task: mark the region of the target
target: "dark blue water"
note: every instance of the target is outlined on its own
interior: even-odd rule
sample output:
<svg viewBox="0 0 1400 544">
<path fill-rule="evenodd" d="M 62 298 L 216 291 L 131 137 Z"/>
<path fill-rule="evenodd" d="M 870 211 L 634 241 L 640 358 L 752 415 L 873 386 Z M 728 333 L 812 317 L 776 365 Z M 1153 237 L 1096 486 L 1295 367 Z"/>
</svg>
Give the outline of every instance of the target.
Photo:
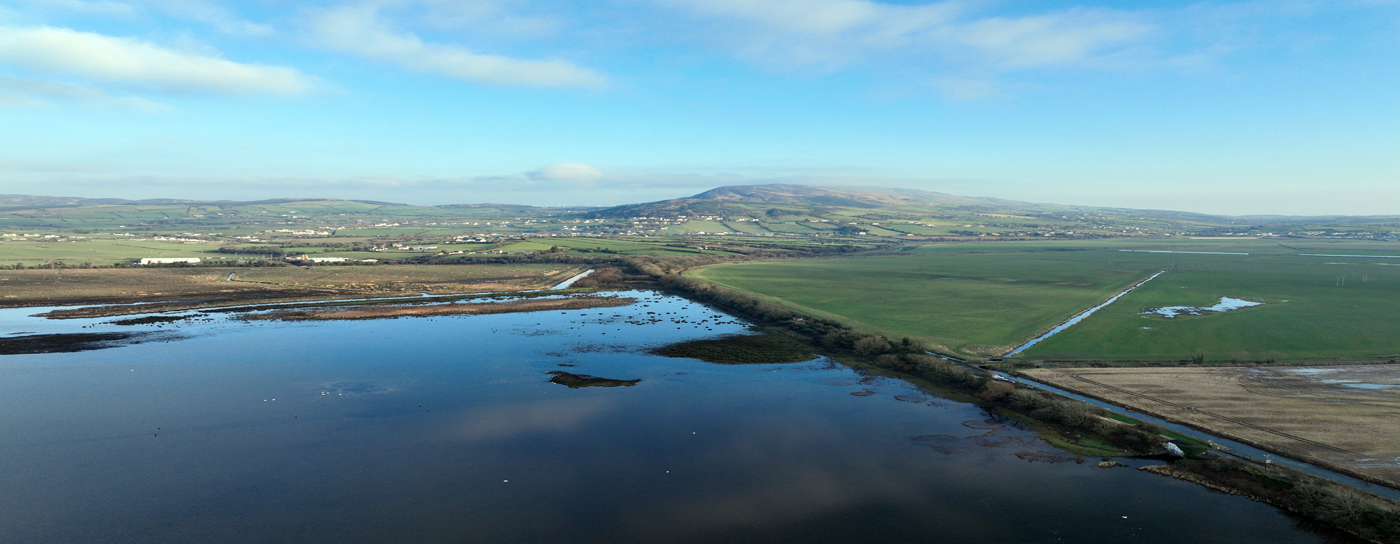
<svg viewBox="0 0 1400 544">
<path fill-rule="evenodd" d="M 1136 470 L 1083 464 L 973 407 L 923 394 L 903 382 L 864 375 L 826 361 L 782 365 L 728 366 L 646 355 L 645 346 L 745 330 L 730 318 L 681 299 L 634 292 L 644 300 L 630 307 L 499 315 L 301 323 L 218 321 L 162 327 L 186 338 L 89 352 L 0 356 L 0 542 L 92 543 L 141 542 L 1173 542 L 1284 543 L 1347 541 L 1311 532 L 1271 507 Z M 633 387 L 570 389 L 547 381 L 551 370 L 642 381 Z M 112 319 L 33 323 L 9 311 L 0 314 L 5 332 L 68 329 Z M 664 315 L 660 323 L 633 326 L 622 321 L 649 311 Z"/>
</svg>

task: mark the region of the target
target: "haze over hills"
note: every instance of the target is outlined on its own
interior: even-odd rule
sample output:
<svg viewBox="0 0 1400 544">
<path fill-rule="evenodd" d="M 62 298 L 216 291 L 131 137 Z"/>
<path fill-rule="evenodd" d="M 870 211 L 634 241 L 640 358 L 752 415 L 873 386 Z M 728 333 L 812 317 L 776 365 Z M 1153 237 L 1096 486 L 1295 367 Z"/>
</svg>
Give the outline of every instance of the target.
<svg viewBox="0 0 1400 544">
<path fill-rule="evenodd" d="M 645 203 L 611 207 L 591 212 L 598 217 L 651 216 L 673 217 L 679 215 L 724 215 L 753 213 L 756 205 L 778 206 L 780 212 L 806 213 L 817 215 L 839 208 L 851 208 L 861 210 L 944 207 L 952 209 L 1021 210 L 1048 208 L 1062 209 L 1067 207 L 988 198 L 968 197 L 911 189 L 860 187 L 823 187 L 787 184 L 766 184 L 719 187 L 688 197 Z"/>
<path fill-rule="evenodd" d="M 132 206 L 147 205 L 166 205 L 175 204 L 240 206 L 315 201 L 344 201 L 378 205 L 404 206 L 404 204 L 365 200 L 350 200 L 326 198 L 282 198 L 251 201 L 179 199 L 151 199 L 133 200 L 113 198 L 60 197 L 11 194 L 0 194 L 0 210 L 116 205 Z"/>
<path fill-rule="evenodd" d="M 680 215 L 740 215 L 753 213 L 755 205 L 778 206 L 779 212 L 807 213 L 814 216 L 828 213 L 834 208 L 926 212 L 936 209 L 948 212 L 1019 214 L 1024 213 L 1092 213 L 1145 215 L 1169 220 L 1230 224 L 1244 221 L 1239 218 L 1165 210 L 1143 210 L 1036 203 L 992 198 L 961 196 L 915 189 L 862 187 L 824 187 L 784 184 L 767 184 L 719 187 L 689 197 L 607 208 L 590 213 L 596 217 L 674 217 Z"/>
<path fill-rule="evenodd" d="M 808 204 L 820 204 L 834 206 L 875 207 L 893 204 L 933 204 L 971 206 L 1036 206 L 1030 203 L 997 199 L 958 196 L 942 193 L 911 189 L 860 187 L 823 187 L 787 184 L 768 184 L 762 185 L 727 186 L 712 189 L 690 197 L 694 199 L 745 202 Z"/>
<path fill-rule="evenodd" d="M 377 201 L 318 198 L 287 198 L 247 201 L 172 199 L 130 199 L 0 195 L 0 228 L 104 229 L 121 228 L 218 230 L 259 225 L 384 226 L 441 226 L 483 221 L 496 232 L 549 232 L 556 227 L 575 235 L 635 235 L 650 236 L 747 234 L 764 236 L 827 235 L 835 232 L 916 240 L 925 237 L 1093 237 L 1134 235 L 1314 235 L 1390 239 L 1400 237 L 1400 217 L 1354 216 L 1217 216 L 1179 211 L 1105 208 L 962 196 L 912 189 L 765 184 L 717 187 L 688 197 L 604 208 L 560 207 L 476 203 L 422 206 Z M 564 224 L 582 222 L 583 226 L 564 228 Z"/>
</svg>

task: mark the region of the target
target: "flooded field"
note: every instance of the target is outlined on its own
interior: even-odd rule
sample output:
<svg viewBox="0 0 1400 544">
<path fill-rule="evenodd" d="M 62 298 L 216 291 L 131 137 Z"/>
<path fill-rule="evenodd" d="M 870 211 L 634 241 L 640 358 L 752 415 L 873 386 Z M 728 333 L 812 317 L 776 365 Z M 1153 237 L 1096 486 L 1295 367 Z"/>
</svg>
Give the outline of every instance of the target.
<svg viewBox="0 0 1400 544">
<path fill-rule="evenodd" d="M 1195 307 L 1191 306 L 1169 306 L 1150 308 L 1145 309 L 1141 314 L 1155 314 L 1165 318 L 1173 318 L 1179 315 L 1192 315 L 1197 316 L 1213 312 L 1227 312 L 1244 308 L 1263 305 L 1263 303 L 1228 297 L 1221 297 L 1215 305 Z"/>
<path fill-rule="evenodd" d="M 152 318 L 44 320 L 25 317 L 43 309 L 0 310 L 3 339 L 37 335 L 143 333 L 136 341 L 71 352 L 0 355 L 0 541 L 72 543 L 139 542 L 1159 542 L 1284 543 L 1351 542 L 1304 527 L 1272 507 L 1131 468 L 1156 461 L 1123 460 L 1129 467 L 1103 469 L 1048 446 L 1032 434 L 978 408 L 929 395 L 901 381 L 866 374 L 824 359 L 790 364 L 726 365 L 649 354 L 662 345 L 747 332 L 744 322 L 688 301 L 648 292 L 629 292 L 630 306 L 483 315 L 431 315 L 369 320 L 303 321 L 247 320 L 230 313 L 190 313 Z"/>
</svg>

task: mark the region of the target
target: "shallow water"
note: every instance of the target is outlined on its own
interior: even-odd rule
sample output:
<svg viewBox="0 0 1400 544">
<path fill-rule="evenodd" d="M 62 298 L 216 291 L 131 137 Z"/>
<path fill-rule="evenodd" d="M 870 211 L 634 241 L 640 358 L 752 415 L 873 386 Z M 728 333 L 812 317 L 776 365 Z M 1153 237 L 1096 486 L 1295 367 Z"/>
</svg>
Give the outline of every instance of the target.
<svg viewBox="0 0 1400 544">
<path fill-rule="evenodd" d="M 125 327 L 106 325 L 80 330 L 173 330 L 184 339 L 88 352 L 0 357 L 0 541 L 7 542 L 956 542 L 1178 542 L 1339 542 L 1301 528 L 1274 508 L 1147 473 L 1079 464 L 1025 432 L 974 407 L 923 394 L 903 382 L 865 375 L 827 361 L 781 365 L 729 366 L 646 355 L 644 347 L 746 330 L 732 318 L 682 299 L 634 292 L 641 301 L 630 307 L 515 314 L 327 322 L 240 322 L 216 314 L 211 321 Z M 114 319 L 37 322 L 0 311 L 1 330 L 65 332 Z M 640 380 L 635 386 L 573 389 L 550 383 L 548 371 Z"/>
<path fill-rule="evenodd" d="M 1228 297 L 1221 297 L 1216 305 L 1201 307 L 1179 306 L 1170 306 L 1145 309 L 1141 314 L 1157 314 L 1167 318 L 1173 318 L 1179 315 L 1202 315 L 1208 312 L 1224 312 L 1236 310 L 1248 307 L 1263 305 L 1263 303 Z"/>
</svg>

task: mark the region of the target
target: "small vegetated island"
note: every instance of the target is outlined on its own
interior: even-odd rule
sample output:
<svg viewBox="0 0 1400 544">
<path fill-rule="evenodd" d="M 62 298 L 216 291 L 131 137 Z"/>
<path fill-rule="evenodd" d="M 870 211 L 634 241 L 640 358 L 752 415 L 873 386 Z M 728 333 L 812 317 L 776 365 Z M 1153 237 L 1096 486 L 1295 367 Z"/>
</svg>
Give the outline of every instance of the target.
<svg viewBox="0 0 1400 544">
<path fill-rule="evenodd" d="M 730 364 L 799 362 L 823 355 L 874 373 L 900 377 L 950 398 L 978 404 L 1036 430 L 1048 441 L 1084 457 L 1186 454 L 1158 472 L 1267 502 L 1375 542 L 1400 542 L 1400 511 L 1395 502 L 1294 470 L 1237 458 L 1202 440 L 993 375 L 997 371 L 1015 374 L 1390 487 L 1400 489 L 1400 437 L 1393 422 L 1400 400 L 1400 235 L 1395 218 L 1228 218 L 1178 213 L 1029 204 L 904 190 L 861 190 L 775 185 L 722 188 L 681 199 L 598 210 L 487 205 L 434 207 L 317 199 L 234 203 L 13 200 L 0 208 L 0 306 L 78 306 L 48 310 L 51 318 L 169 313 L 183 320 L 200 312 L 242 311 L 251 319 L 336 320 L 605 308 L 637 302 L 603 293 L 613 288 L 664 288 L 755 322 L 756 331 L 653 347 L 656 354 Z M 0 340 L 6 354 L 96 349 L 132 341 L 133 335 L 79 337 L 28 334 Z M 631 387 L 639 381 L 553 371 L 549 381 L 571 387 Z M 595 271 L 572 284 L 569 298 L 549 289 L 588 270 Z M 1022 350 L 1022 345 L 1078 317 L 1076 322 Z M 152 256 L 182 261 L 134 264 Z"/>
</svg>

